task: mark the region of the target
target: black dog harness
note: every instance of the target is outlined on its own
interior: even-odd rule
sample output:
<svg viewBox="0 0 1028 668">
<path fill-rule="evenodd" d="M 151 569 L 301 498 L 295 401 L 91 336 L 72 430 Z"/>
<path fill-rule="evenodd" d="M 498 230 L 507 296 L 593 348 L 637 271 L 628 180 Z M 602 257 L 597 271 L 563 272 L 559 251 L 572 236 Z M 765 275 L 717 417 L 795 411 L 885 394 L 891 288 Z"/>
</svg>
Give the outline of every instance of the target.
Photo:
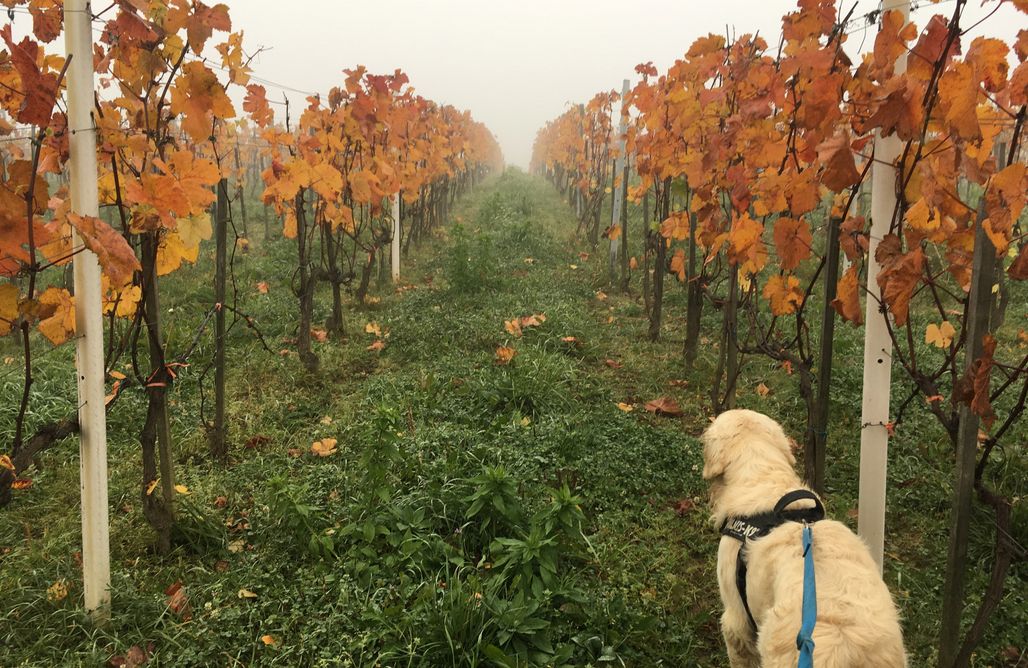
<svg viewBox="0 0 1028 668">
<path fill-rule="evenodd" d="M 824 519 L 825 511 L 820 499 L 811 491 L 801 489 L 790 492 L 781 497 L 772 511 L 746 517 L 734 518 L 726 518 L 720 529 L 720 534 L 739 540 L 742 544 L 738 554 L 736 572 L 736 585 L 753 632 L 757 633 L 757 625 L 748 604 L 746 588 L 746 549 L 748 540 L 766 536 L 775 528 L 788 521 L 809 524 Z M 784 509 L 795 502 L 804 499 L 815 501 L 815 507 L 790 510 Z"/>
</svg>

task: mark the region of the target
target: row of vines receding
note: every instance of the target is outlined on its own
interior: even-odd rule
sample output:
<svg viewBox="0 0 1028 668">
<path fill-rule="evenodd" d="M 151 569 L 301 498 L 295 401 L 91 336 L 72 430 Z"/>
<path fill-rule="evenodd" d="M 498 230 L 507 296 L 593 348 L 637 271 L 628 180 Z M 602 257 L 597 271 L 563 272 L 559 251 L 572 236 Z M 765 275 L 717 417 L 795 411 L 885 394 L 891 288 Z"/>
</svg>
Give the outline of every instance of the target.
<svg viewBox="0 0 1028 668">
<path fill-rule="evenodd" d="M 652 341 L 665 329 L 665 281 L 674 276 L 687 291 L 682 364 L 693 365 L 701 339 L 721 342 L 709 398 L 714 413 L 735 406 L 739 371 L 750 361 L 766 360 L 793 376 L 807 417 L 804 453 L 807 481 L 822 492 L 835 318 L 862 327 L 867 300 L 886 317 L 895 368 L 901 371 L 908 393 L 894 398 L 887 430 L 897 430 L 911 410 L 927 410 L 940 424 L 957 452 L 961 419 L 981 423 L 973 478 L 978 500 L 993 512 L 995 543 L 990 583 L 958 655 L 964 666 L 1002 596 L 1003 582 L 1012 565 L 1028 557 L 1015 537 L 1012 500 L 990 482 L 989 463 L 997 451 L 1024 449 L 1023 413 L 1028 395 L 1028 357 L 1022 324 L 1028 266 L 1028 229 L 1023 215 L 1028 184 L 1023 136 L 1028 100 L 1028 30 L 1021 29 L 1011 45 L 994 37 L 966 35 L 989 21 L 967 21 L 964 0 L 922 22 L 907 22 L 897 9 L 859 17 L 842 13 L 834 0 L 801 1 L 797 10 L 783 17 L 781 36 L 702 36 L 664 73 L 649 63 L 636 67 L 638 80 L 620 103 L 629 125 L 623 138 L 613 131 L 612 109 L 620 96 L 608 91 L 552 120 L 537 134 L 532 167 L 569 199 L 592 246 L 598 242 L 604 193 L 621 189 L 642 208 L 641 255 L 622 265 L 620 284 L 627 292 L 632 274 L 639 275 Z M 876 250 L 878 298 L 867 289 L 871 181 L 876 137 L 900 141 L 895 181 L 887 184 L 897 203 Z M 872 51 L 855 56 L 846 39 L 857 21 L 877 22 L 878 32 Z M 628 180 L 611 168 L 621 139 L 633 168 Z M 701 317 L 707 309 L 721 314 L 721 330 L 701 336 Z M 614 211 L 605 237 L 628 234 L 626 215 Z M 981 327 L 971 325 L 972 305 L 978 310 Z M 1028 5 L 1012 2 L 1023 15 Z"/>
<path fill-rule="evenodd" d="M 174 536 L 176 488 L 169 394 L 181 374 L 199 374 L 200 388 L 225 346 L 224 326 L 246 328 L 273 355 L 257 320 L 236 306 L 233 268 L 252 246 L 280 233 L 296 242 L 296 259 L 281 280 L 296 294 L 296 353 L 309 370 L 318 365 L 310 340 L 344 333 L 343 293 L 364 302 L 373 273 L 383 269 L 395 229 L 390 199 L 400 198 L 402 248 L 407 249 L 444 220 L 454 199 L 503 164 L 498 145 L 489 130 L 466 113 L 416 95 L 402 71 L 377 76 L 360 67 L 343 72 L 340 84 L 323 94 L 310 94 L 298 113 L 288 100 L 269 99 L 268 89 L 253 79 L 252 62 L 262 49 L 248 49 L 225 4 L 209 6 L 198 0 L 117 1 L 93 14 L 95 74 L 99 83 L 91 128 L 68 127 L 65 101 L 67 61 L 62 48 L 63 4 L 57 0 L 2 0 L 12 20 L 0 30 L 0 282 L 0 336 L 17 337 L 19 354 L 4 365 L 21 373 L 21 402 L 2 409 L 13 412 L 13 434 L 0 445 L 0 507 L 33 481 L 26 473 L 39 453 L 80 429 L 75 409 L 58 421 L 37 419 L 34 370 L 42 357 L 76 339 L 75 298 L 70 288 L 70 262 L 83 248 L 95 252 L 101 265 L 104 295 L 107 411 L 116 411 L 126 394 L 139 394 L 147 407 L 137 433 L 141 448 L 140 498 L 145 517 L 156 532 L 158 549 L 167 552 Z M 199 259 L 203 243 L 217 236 L 216 298 L 205 305 L 191 335 L 171 348 L 163 335 L 169 314 L 160 307 L 164 278 Z M 96 132 L 100 216 L 72 214 L 68 185 L 69 137 L 79 132 Z M 225 463 L 230 452 L 223 413 L 213 423 L 203 418 L 210 432 L 210 458 Z M 332 314 L 323 328 L 313 323 L 315 287 L 331 285 Z M 224 382 L 212 388 L 223 407 Z M 24 37 L 15 37 L 17 26 L 27 26 Z M 263 235 L 253 226 L 262 217 Z M 219 335 L 211 342 L 214 321 Z"/>
</svg>

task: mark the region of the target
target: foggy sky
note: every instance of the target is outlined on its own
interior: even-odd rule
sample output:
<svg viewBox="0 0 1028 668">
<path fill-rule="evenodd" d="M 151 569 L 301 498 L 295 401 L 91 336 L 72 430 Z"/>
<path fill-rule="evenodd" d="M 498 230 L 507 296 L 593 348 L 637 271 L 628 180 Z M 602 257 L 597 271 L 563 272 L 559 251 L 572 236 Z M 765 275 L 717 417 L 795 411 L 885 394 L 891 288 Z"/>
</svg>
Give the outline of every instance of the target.
<svg viewBox="0 0 1028 668">
<path fill-rule="evenodd" d="M 252 64 L 257 75 L 304 90 L 323 91 L 342 82 L 341 69 L 363 64 L 376 74 L 402 68 L 420 95 L 469 110 L 496 134 L 508 163 L 527 167 L 536 131 L 547 121 L 562 113 L 569 103 L 583 102 L 601 90 L 620 89 L 623 77 L 635 81 L 634 66 L 652 60 L 661 72 L 683 54 L 695 38 L 711 32 L 760 33 L 775 47 L 781 32 L 781 16 L 796 7 L 795 0 L 654 1 L 650 0 L 362 0 L 358 3 L 347 0 L 228 0 L 235 30 L 244 30 L 247 48 L 272 47 Z M 1012 42 L 1018 28 L 1027 27 L 1024 15 L 1006 5 L 982 27 L 989 34 Z M 920 27 L 935 13 L 951 13 L 952 0 L 933 5 L 927 0 L 911 16 Z M 969 25 L 989 10 L 973 0 L 965 11 L 964 25 Z M 877 0 L 859 0 L 854 17 L 877 8 Z M 858 30 L 849 36 L 849 50 L 855 52 L 865 31 Z M 873 46 L 874 26 L 866 30 L 865 52 Z M 269 97 L 280 97 L 282 93 L 269 87 Z M 302 103 L 302 95 L 288 93 L 296 103 Z"/>
<path fill-rule="evenodd" d="M 343 82 L 342 69 L 364 64 L 373 73 L 390 73 L 398 67 L 406 72 L 418 93 L 436 101 L 469 110 L 496 134 L 508 163 L 527 167 L 536 130 L 574 103 L 584 102 L 601 90 L 620 90 L 622 78 L 636 80 L 634 66 L 651 60 L 661 72 L 683 55 L 695 38 L 711 32 L 737 35 L 758 32 L 775 48 L 781 31 L 781 15 L 796 8 L 796 0 L 516 0 L 222 0 L 229 5 L 235 31 L 245 31 L 244 45 L 249 53 L 266 48 L 252 63 L 255 76 L 296 90 L 283 90 L 264 81 L 270 99 L 281 100 L 284 93 L 298 109 L 305 105 L 303 91 L 324 93 Z M 1028 27 L 1026 17 L 1008 4 L 963 40 L 965 47 L 975 35 L 984 33 L 1012 43 L 1018 30 Z M 872 49 L 876 28 L 861 21 L 851 25 L 847 49 L 852 55 Z M 952 13 L 954 0 L 914 0 L 913 20 L 921 28 L 934 13 Z M 962 24 L 968 27 L 995 7 L 995 0 L 970 0 Z M 879 6 L 877 0 L 858 0 L 854 16 L 863 15 Z M 29 32 L 32 22 L 20 14 L 15 20 L 15 36 Z M 63 51 L 63 40 L 57 40 L 48 50 Z M 224 38 L 219 32 L 211 43 Z"/>
</svg>

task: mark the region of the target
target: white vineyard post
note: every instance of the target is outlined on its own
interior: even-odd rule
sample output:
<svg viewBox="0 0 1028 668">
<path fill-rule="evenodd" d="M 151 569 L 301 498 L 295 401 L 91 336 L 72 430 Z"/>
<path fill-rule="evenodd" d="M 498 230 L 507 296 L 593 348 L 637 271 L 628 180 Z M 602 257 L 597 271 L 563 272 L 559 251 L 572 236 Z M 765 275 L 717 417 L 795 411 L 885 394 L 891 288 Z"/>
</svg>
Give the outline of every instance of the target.
<svg viewBox="0 0 1028 668">
<path fill-rule="evenodd" d="M 888 315 L 882 310 L 881 291 L 877 281 L 880 267 L 874 256 L 878 245 L 891 228 L 897 207 L 898 170 L 895 165 L 902 148 L 902 141 L 897 136 L 882 137 L 879 130 L 875 135 L 872 171 L 871 224 L 867 265 L 867 288 L 862 403 L 858 514 L 858 533 L 868 546 L 880 572 L 883 567 L 888 448 L 892 354 L 892 343 L 886 319 Z M 909 0 L 884 0 L 883 11 L 900 10 L 905 23 L 909 21 Z M 900 74 L 906 71 L 907 54 L 903 52 L 895 62 L 895 73 Z"/>
<path fill-rule="evenodd" d="M 400 261 L 401 242 L 400 235 L 401 230 L 400 223 L 400 193 L 395 193 L 391 199 L 392 223 L 393 228 L 391 246 L 391 276 L 394 283 L 398 281 L 400 277 Z"/>
<path fill-rule="evenodd" d="M 74 257 L 74 277 L 76 328 L 76 357 L 80 436 L 80 459 L 83 583 L 85 609 L 102 620 L 109 614 L 110 588 L 107 458 L 103 343 L 104 339 L 101 299 L 101 276 L 97 256 L 90 250 L 81 250 Z M 69 170 L 72 210 L 82 216 L 98 216 L 96 137 L 93 115 L 94 97 L 91 13 L 88 0 L 65 0 L 65 44 L 69 65 L 67 75 L 67 102 L 68 122 L 71 130 Z M 83 243 L 73 228 L 73 248 L 80 249 Z"/>
<path fill-rule="evenodd" d="M 623 190 L 618 183 L 619 178 L 624 178 L 626 156 L 627 108 L 625 100 L 629 91 L 630 79 L 624 79 L 621 96 L 621 109 L 618 139 L 618 152 L 612 184 L 613 197 L 612 204 L 611 230 L 618 228 L 623 235 L 624 232 L 620 218 L 623 199 Z M 617 264 L 619 245 L 618 235 L 611 234 L 609 259 L 611 285 L 615 283 L 617 271 Z"/>
</svg>

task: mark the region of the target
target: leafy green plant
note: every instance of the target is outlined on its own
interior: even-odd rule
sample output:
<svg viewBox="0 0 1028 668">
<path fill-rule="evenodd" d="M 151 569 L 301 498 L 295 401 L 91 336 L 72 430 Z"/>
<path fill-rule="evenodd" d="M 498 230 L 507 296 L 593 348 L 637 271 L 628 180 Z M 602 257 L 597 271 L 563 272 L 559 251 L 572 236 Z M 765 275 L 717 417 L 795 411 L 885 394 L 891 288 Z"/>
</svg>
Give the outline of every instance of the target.
<svg viewBox="0 0 1028 668">
<path fill-rule="evenodd" d="M 498 281 L 496 271 L 494 247 L 489 237 L 482 233 L 472 234 L 462 225 L 458 224 L 453 227 L 452 236 L 453 243 L 450 249 L 446 266 L 446 278 L 452 289 L 459 293 L 473 293 L 495 287 Z"/>
<path fill-rule="evenodd" d="M 309 555 L 321 559 L 325 559 L 336 556 L 335 532 L 327 529 L 322 507 L 306 502 L 302 499 L 306 489 L 295 486 L 282 476 L 277 476 L 269 479 L 268 484 L 270 495 L 268 504 L 270 515 L 281 535 L 294 544 L 305 546 Z"/>
<path fill-rule="evenodd" d="M 523 518 L 524 512 L 518 495 L 516 482 L 502 465 L 492 467 L 486 466 L 480 473 L 469 481 L 474 486 L 474 490 L 465 500 L 470 503 L 466 515 L 469 520 L 477 520 L 482 535 L 494 536 L 499 532 L 519 525 Z"/>
<path fill-rule="evenodd" d="M 519 592 L 511 599 L 492 599 L 487 604 L 494 615 L 497 628 L 496 645 L 486 646 L 486 655 L 501 666 L 515 667 L 545 665 L 561 665 L 570 658 L 574 648 L 567 646 L 555 651 L 550 635 L 551 623 L 544 615 L 542 609 L 543 600 Z"/>
</svg>

